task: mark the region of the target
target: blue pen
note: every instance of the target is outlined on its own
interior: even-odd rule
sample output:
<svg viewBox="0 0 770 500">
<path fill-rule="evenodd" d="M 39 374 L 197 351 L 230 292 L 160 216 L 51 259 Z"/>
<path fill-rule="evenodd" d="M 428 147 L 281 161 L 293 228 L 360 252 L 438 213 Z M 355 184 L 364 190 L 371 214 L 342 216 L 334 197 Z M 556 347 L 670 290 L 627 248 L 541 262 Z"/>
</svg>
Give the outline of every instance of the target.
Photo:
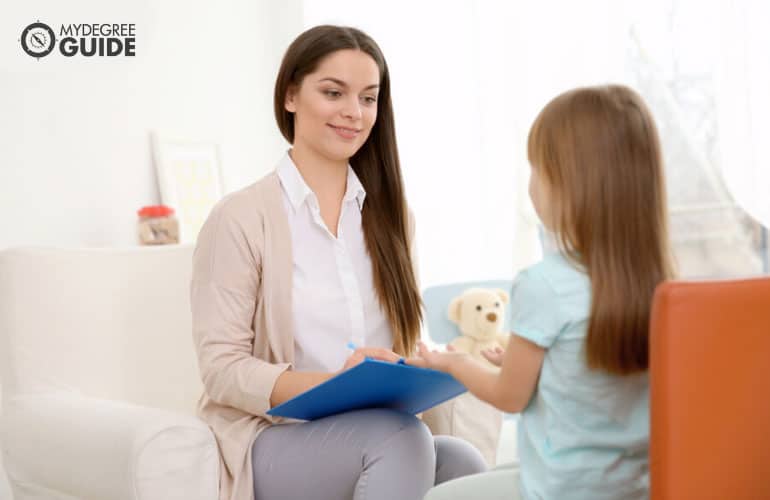
<svg viewBox="0 0 770 500">
<path fill-rule="evenodd" d="M 347 346 L 348 348 L 354 351 L 358 348 L 356 346 L 352 341 L 348 341 Z M 399 364 L 404 365 L 405 363 L 405 358 L 401 357 L 400 357 L 396 364 Z M 364 358 L 367 359 L 371 359 L 368 357 Z"/>
</svg>

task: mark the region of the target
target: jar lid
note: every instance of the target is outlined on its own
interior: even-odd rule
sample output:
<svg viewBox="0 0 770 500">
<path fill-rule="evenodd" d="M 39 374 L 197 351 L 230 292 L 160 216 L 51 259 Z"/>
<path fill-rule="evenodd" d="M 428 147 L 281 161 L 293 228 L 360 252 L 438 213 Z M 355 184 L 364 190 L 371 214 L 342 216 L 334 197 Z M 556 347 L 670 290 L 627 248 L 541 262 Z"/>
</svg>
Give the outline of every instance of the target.
<svg viewBox="0 0 770 500">
<path fill-rule="evenodd" d="M 136 212 L 141 217 L 160 217 L 169 215 L 174 214 L 174 209 L 168 206 L 164 205 L 154 205 L 150 206 L 145 206 Z"/>
</svg>

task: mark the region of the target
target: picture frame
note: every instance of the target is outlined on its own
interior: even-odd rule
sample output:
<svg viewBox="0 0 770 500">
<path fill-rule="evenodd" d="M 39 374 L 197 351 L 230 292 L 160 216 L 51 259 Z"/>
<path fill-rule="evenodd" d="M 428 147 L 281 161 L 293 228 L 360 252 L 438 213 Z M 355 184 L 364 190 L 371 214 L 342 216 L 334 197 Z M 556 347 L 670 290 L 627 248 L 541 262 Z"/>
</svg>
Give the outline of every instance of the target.
<svg viewBox="0 0 770 500">
<path fill-rule="evenodd" d="M 161 203 L 174 209 L 179 223 L 180 243 L 194 243 L 202 226 L 213 207 L 223 196 L 220 146 L 214 141 L 172 138 L 155 131 L 151 131 L 152 154 L 159 187 Z"/>
</svg>

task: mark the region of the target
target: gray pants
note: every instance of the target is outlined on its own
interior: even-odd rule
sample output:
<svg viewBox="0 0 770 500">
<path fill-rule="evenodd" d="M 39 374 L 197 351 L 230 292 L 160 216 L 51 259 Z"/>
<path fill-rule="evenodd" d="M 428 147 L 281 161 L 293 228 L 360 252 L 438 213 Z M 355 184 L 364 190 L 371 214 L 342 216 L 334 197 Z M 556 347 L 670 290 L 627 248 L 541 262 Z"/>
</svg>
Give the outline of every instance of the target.
<svg viewBox="0 0 770 500">
<path fill-rule="evenodd" d="M 263 431 L 257 438 L 252 449 L 255 500 L 393 500 L 421 500 L 429 489 L 435 485 L 458 477 L 485 471 L 487 467 L 481 454 L 470 444 L 460 439 L 449 436 L 432 436 L 426 425 L 414 416 L 394 411 L 381 409 L 368 409 L 341 414 L 309 422 L 275 425 Z"/>
</svg>

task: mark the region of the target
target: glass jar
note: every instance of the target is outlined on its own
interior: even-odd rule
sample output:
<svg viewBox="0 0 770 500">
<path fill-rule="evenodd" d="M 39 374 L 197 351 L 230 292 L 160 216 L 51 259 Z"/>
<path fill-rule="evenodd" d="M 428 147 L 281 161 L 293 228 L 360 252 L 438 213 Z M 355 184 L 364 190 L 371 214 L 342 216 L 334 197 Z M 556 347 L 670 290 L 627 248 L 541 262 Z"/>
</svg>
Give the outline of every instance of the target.
<svg viewBox="0 0 770 500">
<path fill-rule="evenodd" d="M 179 242 L 179 224 L 172 208 L 164 205 L 156 205 L 152 206 L 146 206 L 137 211 L 139 217 L 138 224 L 138 229 L 139 243 L 142 245 L 152 245 L 171 244 Z"/>
</svg>

